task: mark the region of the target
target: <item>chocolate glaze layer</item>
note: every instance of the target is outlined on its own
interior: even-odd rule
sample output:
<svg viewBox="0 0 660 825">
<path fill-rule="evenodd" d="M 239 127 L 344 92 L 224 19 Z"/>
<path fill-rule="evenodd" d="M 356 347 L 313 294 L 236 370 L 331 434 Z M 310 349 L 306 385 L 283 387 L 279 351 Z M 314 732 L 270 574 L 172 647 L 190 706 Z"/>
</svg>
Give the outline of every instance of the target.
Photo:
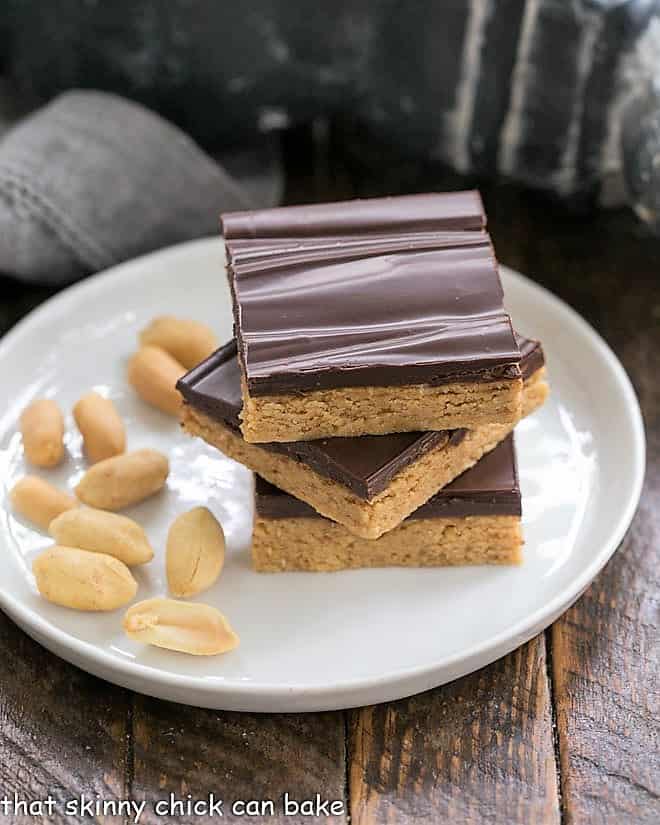
<svg viewBox="0 0 660 825">
<path fill-rule="evenodd" d="M 516 332 L 514 333 L 521 352 L 521 358 L 520 367 L 523 379 L 526 380 L 534 373 L 545 365 L 545 359 L 542 347 L 538 340 L 530 339 L 520 335 Z"/>
<path fill-rule="evenodd" d="M 437 232 L 415 232 L 382 234 L 330 236 L 308 238 L 296 237 L 281 239 L 266 238 L 226 240 L 227 261 L 234 267 L 240 267 L 242 274 L 267 269 L 273 270 L 314 263 L 326 264 L 355 259 L 404 252 L 475 246 L 483 246 L 490 241 L 486 231 L 441 231 Z"/>
<path fill-rule="evenodd" d="M 206 359 L 183 376 L 177 383 L 177 388 L 187 402 L 216 420 L 235 428 L 240 427 L 240 413 L 242 408 L 241 377 L 237 359 L 236 341 L 232 340 L 214 352 Z"/>
<path fill-rule="evenodd" d="M 464 430 L 407 433 L 284 443 L 261 444 L 259 447 L 300 461 L 321 475 L 346 486 L 357 496 L 368 501 L 387 488 L 394 476 L 430 451 L 443 445 L 453 446 L 459 444 L 464 436 Z M 240 438 L 240 413 L 242 406 L 240 371 L 237 360 L 235 342 L 230 342 L 184 376 L 177 385 L 187 403 L 229 428 Z M 517 336 L 520 347 L 525 354 L 520 365 L 526 378 L 543 364 L 543 352 L 539 342 Z M 535 363 L 534 369 L 527 368 Z"/>
<path fill-rule="evenodd" d="M 521 497 L 516 464 L 513 437 L 512 433 L 492 451 L 484 456 L 479 462 L 448 485 L 412 514 L 405 520 L 458 517 L 506 515 L 521 516 Z M 312 507 L 256 476 L 255 497 L 256 511 L 261 517 L 274 519 L 289 518 L 323 518 Z"/>
<path fill-rule="evenodd" d="M 221 215 L 221 229 L 225 239 L 242 238 L 270 238 L 319 236 L 383 232 L 465 229 L 470 230 L 484 229 L 486 222 L 485 214 L 479 193 L 473 190 L 450 193 L 438 193 L 359 200 L 228 213 Z"/>
<path fill-rule="evenodd" d="M 502 300 L 502 288 L 478 192 L 426 195 L 223 215 L 241 367 L 250 395 L 286 394 L 326 388 L 517 379 L 520 356 Z"/>
</svg>

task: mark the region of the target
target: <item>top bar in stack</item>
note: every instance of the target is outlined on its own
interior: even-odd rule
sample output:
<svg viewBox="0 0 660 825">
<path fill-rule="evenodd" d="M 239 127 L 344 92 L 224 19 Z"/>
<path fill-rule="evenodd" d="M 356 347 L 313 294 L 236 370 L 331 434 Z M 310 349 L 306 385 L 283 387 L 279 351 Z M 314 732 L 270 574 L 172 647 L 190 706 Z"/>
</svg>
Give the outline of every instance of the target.
<svg viewBox="0 0 660 825">
<path fill-rule="evenodd" d="M 241 429 L 246 442 L 286 442 L 330 437 L 478 427 L 485 424 L 516 423 L 521 411 L 520 352 L 502 302 L 502 288 L 479 193 L 471 192 L 410 196 L 226 214 L 222 216 L 234 310 L 243 398 Z"/>
</svg>

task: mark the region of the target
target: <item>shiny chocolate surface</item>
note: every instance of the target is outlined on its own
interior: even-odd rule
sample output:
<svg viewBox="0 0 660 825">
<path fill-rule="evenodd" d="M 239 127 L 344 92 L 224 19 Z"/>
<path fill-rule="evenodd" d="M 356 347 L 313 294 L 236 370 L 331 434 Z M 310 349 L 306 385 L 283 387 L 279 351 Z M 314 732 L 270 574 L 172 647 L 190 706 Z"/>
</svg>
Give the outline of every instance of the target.
<svg viewBox="0 0 660 825">
<path fill-rule="evenodd" d="M 502 299 L 502 288 L 480 198 L 476 191 L 379 199 L 223 215 L 240 362 L 250 395 L 285 394 L 327 388 L 518 379 L 520 355 Z"/>
<path fill-rule="evenodd" d="M 510 515 L 517 516 L 521 515 L 521 497 L 516 465 L 513 435 L 511 434 L 492 451 L 484 456 L 479 462 L 448 485 L 412 514 L 405 520 L 476 516 Z M 312 507 L 256 476 L 255 500 L 257 515 L 266 518 L 323 518 Z"/>
</svg>

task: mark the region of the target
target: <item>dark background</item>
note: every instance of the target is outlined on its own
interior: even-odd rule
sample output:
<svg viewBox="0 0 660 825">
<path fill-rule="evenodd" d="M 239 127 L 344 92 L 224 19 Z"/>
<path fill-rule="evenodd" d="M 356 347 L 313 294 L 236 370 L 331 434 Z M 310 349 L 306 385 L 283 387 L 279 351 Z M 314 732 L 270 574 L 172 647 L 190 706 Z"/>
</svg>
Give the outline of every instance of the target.
<svg viewBox="0 0 660 825">
<path fill-rule="evenodd" d="M 437 159 L 455 168 L 492 176 L 499 174 L 589 205 L 603 200 L 607 175 L 625 176 L 630 198 L 660 210 L 655 192 L 660 182 L 651 160 L 660 142 L 660 98 L 648 84 L 659 76 L 660 44 L 642 42 L 660 19 L 660 0 L 350 0 L 243 0 L 113 0 L 112 4 L 87 0 L 4 0 L 0 9 L 0 76 L 4 76 L 9 95 L 22 110 L 38 107 L 65 90 L 79 87 L 111 91 L 140 102 L 169 119 L 212 153 L 243 148 L 266 135 L 326 117 L 343 124 L 343 140 L 355 150 L 373 159 L 373 141 L 384 141 L 412 159 Z M 604 154 L 612 129 L 612 106 L 624 124 L 626 150 L 604 162 Z M 515 136 L 508 135 L 506 127 L 513 109 L 517 111 Z M 513 143 L 513 158 L 505 158 Z M 470 102 L 466 106 L 464 80 Z"/>
</svg>

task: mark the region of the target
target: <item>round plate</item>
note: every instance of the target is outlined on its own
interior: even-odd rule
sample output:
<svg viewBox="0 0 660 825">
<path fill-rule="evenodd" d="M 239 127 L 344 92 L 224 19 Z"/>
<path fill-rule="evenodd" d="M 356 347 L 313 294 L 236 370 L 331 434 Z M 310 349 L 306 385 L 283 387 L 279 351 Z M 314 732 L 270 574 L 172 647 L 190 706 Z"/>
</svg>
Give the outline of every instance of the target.
<svg viewBox="0 0 660 825">
<path fill-rule="evenodd" d="M 325 573 L 257 574 L 250 569 L 249 545 L 252 514 L 252 474 L 202 442 L 184 435 L 173 420 L 143 404 L 125 383 L 125 368 L 140 329 L 155 315 L 169 313 L 207 321 L 224 341 L 231 337 L 232 323 L 221 240 L 211 239 L 186 244 L 129 262 L 64 291 L 26 318 L 0 342 L 0 371 L 6 403 L 0 419 L 0 546 L 5 556 L 0 587 L 0 605 L 29 634 L 59 656 L 102 678 L 156 697 L 213 708 L 259 711 L 300 711 L 343 708 L 394 699 L 436 686 L 486 665 L 540 632 L 581 594 L 615 550 L 634 514 L 642 486 L 645 448 L 642 422 L 635 394 L 618 360 L 585 321 L 554 296 L 514 272 L 503 271 L 507 305 L 520 332 L 543 339 L 553 393 L 545 407 L 516 428 L 524 511 L 525 563 L 518 568 L 382 569 Z M 67 413 L 67 460 L 56 470 L 37 472 L 62 487 L 72 488 L 85 470 L 80 439 L 69 413 L 75 400 L 91 387 L 112 397 L 128 425 L 129 448 L 152 446 L 170 454 L 172 468 L 166 491 L 128 512 L 144 525 L 157 552 L 154 562 L 137 572 L 140 599 L 166 593 L 163 552 L 168 525 L 177 514 L 201 503 L 210 506 L 224 526 L 228 549 L 224 572 L 215 586 L 199 598 L 223 610 L 242 639 L 240 647 L 223 657 L 198 658 L 134 644 L 122 634 L 120 613 L 82 614 L 47 603 L 38 596 L 31 573 L 31 561 L 50 540 L 10 512 L 7 490 L 27 471 L 16 421 L 22 408 L 35 396 L 54 397 Z"/>
</svg>

